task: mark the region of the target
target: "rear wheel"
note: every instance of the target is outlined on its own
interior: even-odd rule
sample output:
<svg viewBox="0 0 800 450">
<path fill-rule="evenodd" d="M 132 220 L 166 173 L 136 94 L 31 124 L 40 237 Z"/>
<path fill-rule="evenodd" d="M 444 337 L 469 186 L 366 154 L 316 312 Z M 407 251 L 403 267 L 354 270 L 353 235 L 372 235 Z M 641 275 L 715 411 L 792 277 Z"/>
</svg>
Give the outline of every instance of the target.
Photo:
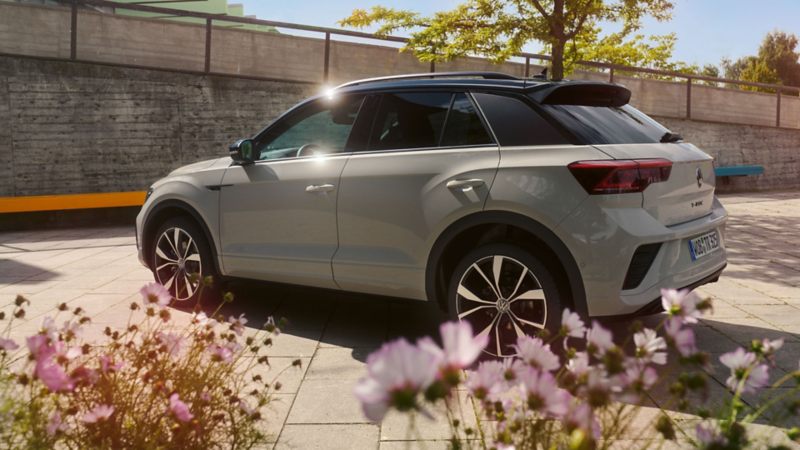
<svg viewBox="0 0 800 450">
<path fill-rule="evenodd" d="M 510 244 L 496 243 L 482 246 L 474 250 L 464 257 L 456 268 L 449 286 L 448 298 L 451 320 L 469 321 L 476 335 L 488 335 L 489 343 L 485 352 L 498 357 L 514 356 L 516 352 L 511 346 L 516 343 L 517 338 L 527 335 L 534 336 L 543 329 L 557 331 L 561 313 L 561 304 L 557 287 L 550 272 L 542 262 L 528 251 Z"/>
<path fill-rule="evenodd" d="M 194 222 L 184 217 L 177 217 L 168 220 L 159 228 L 155 236 L 151 257 L 153 272 L 156 281 L 164 286 L 180 305 L 190 306 L 196 304 L 202 289 L 204 298 L 211 294 L 208 288 L 201 289 L 203 278 L 214 275 L 212 255 L 204 233 Z M 196 273 L 200 276 L 192 282 L 191 276 Z"/>
</svg>

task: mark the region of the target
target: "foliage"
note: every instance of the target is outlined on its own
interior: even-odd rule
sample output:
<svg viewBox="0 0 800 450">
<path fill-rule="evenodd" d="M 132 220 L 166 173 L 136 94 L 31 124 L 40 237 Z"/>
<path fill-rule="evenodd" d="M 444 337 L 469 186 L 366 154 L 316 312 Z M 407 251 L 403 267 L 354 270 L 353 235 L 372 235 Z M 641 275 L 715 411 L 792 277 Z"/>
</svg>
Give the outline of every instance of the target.
<svg viewBox="0 0 800 450">
<path fill-rule="evenodd" d="M 588 329 L 577 314 L 564 310 L 559 334 L 548 340 L 545 332 L 539 337 L 521 336 L 515 346 L 517 357 L 483 361 L 463 379 L 462 370 L 472 365 L 488 342 L 485 335 L 474 336 L 468 323 L 447 323 L 441 326 L 442 348 L 426 336 L 414 345 L 403 339 L 388 343 L 367 358 L 368 375 L 357 384 L 354 392 L 369 419 L 380 422 L 389 409 L 430 416 L 430 407 L 444 401 L 452 434 L 450 444 L 452 449 L 483 448 L 473 437 L 481 432 L 490 450 L 543 449 L 589 450 L 621 447 L 620 438 L 633 427 L 639 411 L 636 407 L 658 397 L 662 407 L 697 413 L 701 419 L 689 444 L 707 450 L 728 450 L 766 447 L 758 435 L 751 435 L 750 424 L 759 419 L 774 423 L 788 419 L 796 422 L 800 409 L 800 369 L 780 378 L 761 399 L 754 410 L 748 410 L 742 400 L 742 394 L 753 395 L 769 384 L 769 367 L 784 341 L 755 341 L 746 349 L 741 347 L 720 357 L 719 361 L 731 371 L 725 385 L 734 394 L 724 410 L 713 412 L 691 402 L 699 396 L 691 394 L 707 392 L 710 355 L 697 349 L 692 324 L 713 308 L 711 302 L 687 291 L 662 290 L 662 302 L 667 313 L 665 320 L 655 329 L 647 329 L 637 320 L 631 327 L 631 336 L 618 346 L 611 332 L 595 322 Z M 483 432 L 464 425 L 456 399 L 460 387 L 474 398 L 485 420 Z M 663 410 L 647 426 L 667 440 L 676 440 L 678 424 Z M 667 348 L 672 348 L 679 356 L 677 363 L 667 367 Z M 634 441 L 632 445 L 642 449 L 662 442 Z M 785 432 L 790 439 L 800 439 L 800 430 L 794 428 Z M 648 434 L 639 421 L 635 433 Z M 762 417 L 769 408 L 770 418 Z"/>
<path fill-rule="evenodd" d="M 338 25 L 362 28 L 376 24 L 381 24 L 376 33 L 381 38 L 400 30 L 412 31 L 409 41 L 402 50 L 413 52 L 421 61 L 446 61 L 471 55 L 485 56 L 494 63 L 501 63 L 521 51 L 523 46 L 532 41 L 539 41 L 552 51 L 552 78 L 559 79 L 572 70 L 568 60 L 565 73 L 564 53 L 567 42 L 573 42 L 576 48 L 585 47 L 583 39 L 598 35 L 598 23 L 602 21 L 622 24 L 622 30 L 605 38 L 596 40 L 595 45 L 605 47 L 613 41 L 623 40 L 641 28 L 643 17 L 650 16 L 660 20 L 669 20 L 673 5 L 671 0 L 468 0 L 451 11 L 439 12 L 427 17 L 414 12 L 376 6 L 367 11 L 362 9 L 354 10 L 350 16 L 340 21 Z M 636 50 L 636 38 L 630 50 Z"/>
<path fill-rule="evenodd" d="M 800 53 L 795 50 L 798 44 L 798 38 L 793 34 L 788 34 L 785 32 L 776 30 L 771 33 L 767 33 L 758 52 L 758 59 L 768 68 L 774 71 L 777 79 L 784 85 L 789 86 L 800 87 Z"/>
<path fill-rule="evenodd" d="M 780 84 L 780 80 L 775 70 L 769 68 L 765 62 L 760 60 L 751 60 L 749 65 L 741 72 L 740 79 L 744 81 L 767 84 Z M 776 93 L 775 89 L 766 88 L 742 85 L 740 89 L 755 92 Z"/>
<path fill-rule="evenodd" d="M 245 318 L 224 317 L 210 318 L 196 306 L 190 327 L 174 328 L 169 305 L 173 300 L 162 286 L 153 283 L 142 288 L 143 302 L 131 302 L 127 330 L 105 328 L 103 342 L 81 341 L 91 320 L 80 307 L 70 312 L 66 304 L 61 304 L 55 317 L 45 317 L 39 332 L 27 338 L 23 346 L 8 339 L 13 321 L 24 317 L 29 301 L 19 295 L 0 341 L 0 441 L 12 449 L 41 448 L 185 449 L 252 448 L 268 438 L 258 427 L 262 411 L 281 384 L 247 373 L 255 366 L 269 364 L 261 349 L 270 345 L 285 321 L 274 322 L 271 318 L 261 330 L 251 333 L 244 328 Z M 232 295 L 226 294 L 222 303 L 232 301 Z"/>
</svg>

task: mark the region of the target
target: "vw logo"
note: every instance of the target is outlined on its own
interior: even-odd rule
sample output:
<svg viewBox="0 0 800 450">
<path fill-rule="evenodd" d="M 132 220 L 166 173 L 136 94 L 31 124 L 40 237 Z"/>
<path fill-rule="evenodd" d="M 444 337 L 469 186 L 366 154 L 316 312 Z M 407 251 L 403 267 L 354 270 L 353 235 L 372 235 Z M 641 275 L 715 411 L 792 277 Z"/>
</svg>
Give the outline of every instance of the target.
<svg viewBox="0 0 800 450">
<path fill-rule="evenodd" d="M 703 181 L 703 177 L 702 172 L 700 168 L 697 168 L 696 171 L 696 179 L 698 187 L 698 188 L 702 187 Z"/>
</svg>

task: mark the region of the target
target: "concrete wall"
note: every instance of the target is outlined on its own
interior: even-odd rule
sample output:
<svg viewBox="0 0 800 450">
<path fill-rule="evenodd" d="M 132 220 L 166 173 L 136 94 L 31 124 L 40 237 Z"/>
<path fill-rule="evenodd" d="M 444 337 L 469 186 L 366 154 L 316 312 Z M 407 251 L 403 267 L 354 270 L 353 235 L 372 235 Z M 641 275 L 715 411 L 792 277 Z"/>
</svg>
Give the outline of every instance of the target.
<svg viewBox="0 0 800 450">
<path fill-rule="evenodd" d="M 793 130 L 770 127 L 725 124 L 721 123 L 653 116 L 653 118 L 671 130 L 680 133 L 685 139 L 716 158 L 716 166 L 759 165 L 764 167 L 764 175 L 727 177 L 727 184 L 724 178 L 717 178 L 717 191 L 724 192 L 770 189 L 800 189 L 800 130 Z"/>
<path fill-rule="evenodd" d="M 88 64 L 7 57 L 0 57 L 0 197 L 145 190 L 150 183 L 176 168 L 189 163 L 221 156 L 236 139 L 251 136 L 287 109 L 315 92 L 309 85 L 202 76 L 141 69 L 130 69 Z"/>
<path fill-rule="evenodd" d="M 205 65 L 205 26 L 195 24 L 99 13 L 80 9 L 78 16 L 77 57 L 81 60 L 202 72 Z M 211 72 L 296 81 L 322 83 L 324 79 L 324 39 L 309 38 L 219 27 L 212 30 Z M 5 2 L 0 2 L 0 53 L 59 58 L 69 58 L 70 10 L 66 8 Z M 333 85 L 361 78 L 430 71 L 430 63 L 420 63 L 412 54 L 398 52 L 397 48 L 379 45 L 381 41 L 372 41 L 368 44 L 332 40 L 330 49 L 328 84 Z M 777 97 L 772 95 L 694 84 L 692 88 L 691 119 L 741 124 L 772 126 L 776 123 Z M 668 82 L 617 75 L 614 80 L 633 91 L 632 104 L 648 114 L 686 119 L 686 82 Z M 436 64 L 436 71 L 484 70 L 503 72 L 520 76 L 524 75 L 524 64 L 512 61 L 497 67 L 481 57 Z M 800 129 L 800 97 L 783 95 L 781 107 L 781 127 Z M 608 81 L 608 73 L 578 71 L 573 74 L 574 79 Z M 542 67 L 533 66 L 530 73 L 538 73 Z"/>
</svg>

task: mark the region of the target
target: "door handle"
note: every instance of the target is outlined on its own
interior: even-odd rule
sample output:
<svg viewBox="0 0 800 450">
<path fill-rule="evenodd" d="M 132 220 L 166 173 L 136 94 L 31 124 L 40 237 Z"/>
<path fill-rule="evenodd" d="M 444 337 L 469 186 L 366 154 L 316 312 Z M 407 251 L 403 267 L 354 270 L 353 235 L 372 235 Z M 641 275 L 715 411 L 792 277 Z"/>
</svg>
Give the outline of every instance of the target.
<svg viewBox="0 0 800 450">
<path fill-rule="evenodd" d="M 334 185 L 330 184 L 323 184 L 321 185 L 313 185 L 309 186 L 306 188 L 306 192 L 313 193 L 321 193 L 330 192 L 334 190 Z"/>
<path fill-rule="evenodd" d="M 446 184 L 447 188 L 455 190 L 459 190 L 465 192 L 470 190 L 476 187 L 482 186 L 485 182 L 481 179 L 466 179 L 464 180 L 454 180 L 450 181 Z"/>
</svg>

